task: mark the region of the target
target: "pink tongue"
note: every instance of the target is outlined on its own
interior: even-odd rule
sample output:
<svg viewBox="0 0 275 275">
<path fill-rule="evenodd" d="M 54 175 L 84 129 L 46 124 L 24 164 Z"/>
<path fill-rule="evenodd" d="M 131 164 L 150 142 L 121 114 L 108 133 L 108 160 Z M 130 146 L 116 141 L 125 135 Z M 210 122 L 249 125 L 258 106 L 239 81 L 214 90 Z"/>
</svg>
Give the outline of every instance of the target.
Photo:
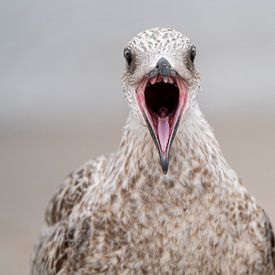
<svg viewBox="0 0 275 275">
<path fill-rule="evenodd" d="M 164 117 L 166 114 L 166 112 L 164 111 L 160 113 L 160 116 L 158 116 L 158 128 L 157 126 L 159 141 L 161 146 L 162 152 L 166 152 L 166 150 L 169 139 L 170 128 L 169 123 L 169 116 Z"/>
</svg>

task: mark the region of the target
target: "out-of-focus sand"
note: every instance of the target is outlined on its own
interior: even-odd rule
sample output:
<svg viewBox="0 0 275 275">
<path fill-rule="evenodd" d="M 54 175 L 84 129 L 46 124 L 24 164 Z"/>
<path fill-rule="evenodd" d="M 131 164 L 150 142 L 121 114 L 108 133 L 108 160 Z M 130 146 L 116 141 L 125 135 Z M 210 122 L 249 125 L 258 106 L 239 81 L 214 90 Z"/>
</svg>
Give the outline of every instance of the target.
<svg viewBox="0 0 275 275">
<path fill-rule="evenodd" d="M 121 131 L 120 125 L 111 127 L 101 128 L 96 131 L 83 131 L 63 133 L 59 131 L 44 131 L 39 134 L 35 132 L 31 133 L 1 133 L 0 140 L 0 174 L 1 178 L 0 209 L 1 232 L 0 237 L 0 274 L 29 274 L 29 265 L 32 248 L 37 237 L 42 223 L 44 208 L 59 182 L 61 182 L 64 176 L 90 158 L 97 155 L 115 150 L 119 142 Z M 274 203 L 275 193 L 275 173 L 274 169 L 275 159 L 275 125 L 265 120 L 255 123 L 249 119 L 250 125 L 245 121 L 235 121 L 211 122 L 211 123 L 220 142 L 227 160 L 239 174 L 247 187 L 257 200 L 266 210 L 275 225 L 275 207 Z"/>
</svg>

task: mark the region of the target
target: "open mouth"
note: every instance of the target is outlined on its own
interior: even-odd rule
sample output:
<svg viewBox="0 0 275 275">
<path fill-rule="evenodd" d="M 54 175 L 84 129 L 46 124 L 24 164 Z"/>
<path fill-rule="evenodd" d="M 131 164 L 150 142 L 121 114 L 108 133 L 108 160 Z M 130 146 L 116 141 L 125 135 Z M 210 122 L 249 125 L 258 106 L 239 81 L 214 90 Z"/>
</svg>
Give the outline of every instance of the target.
<svg viewBox="0 0 275 275">
<path fill-rule="evenodd" d="M 176 133 L 178 124 L 185 105 L 186 97 L 186 87 L 184 81 L 179 77 L 170 76 L 168 77 L 163 77 L 157 74 L 157 76 L 145 79 L 137 90 L 137 97 L 139 105 L 154 141 L 157 146 L 159 153 L 163 171 L 166 175 L 168 169 L 170 148 Z"/>
</svg>

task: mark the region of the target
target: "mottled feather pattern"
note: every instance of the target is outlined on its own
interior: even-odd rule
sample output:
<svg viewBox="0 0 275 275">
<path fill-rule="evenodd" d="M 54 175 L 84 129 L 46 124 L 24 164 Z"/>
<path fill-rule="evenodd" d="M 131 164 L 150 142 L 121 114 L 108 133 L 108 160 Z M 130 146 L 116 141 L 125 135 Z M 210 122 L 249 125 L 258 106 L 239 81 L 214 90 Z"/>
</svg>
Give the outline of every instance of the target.
<svg viewBox="0 0 275 275">
<path fill-rule="evenodd" d="M 50 202 L 45 214 L 45 219 L 48 225 L 52 225 L 69 216 L 74 206 L 79 202 L 86 191 L 89 185 L 91 185 L 93 181 L 92 176 L 92 172 L 94 168 L 93 161 L 89 162 L 82 167 L 73 173 L 72 173 L 66 178 L 64 183 L 60 186 L 59 186 L 58 190 L 55 195 Z"/>
<path fill-rule="evenodd" d="M 236 174 L 227 163 L 216 140 L 212 130 L 203 116 L 196 101 L 196 96 L 199 89 L 199 78 L 191 72 L 183 76 L 189 79 L 189 99 L 171 150 L 169 169 L 167 175 L 163 174 L 159 161 L 159 156 L 148 130 L 138 111 L 131 89 L 138 76 L 146 71 L 145 64 L 141 66 L 137 63 L 136 74 L 125 72 L 122 78 L 123 86 L 131 108 L 119 148 L 115 153 L 92 160 L 71 174 L 59 188 L 46 210 L 46 222 L 34 252 L 32 264 L 32 274 L 268 274 L 275 274 L 274 236 L 270 222 L 264 211 L 241 183 Z M 157 28 L 140 34 L 130 41 L 128 46 L 134 47 L 139 54 L 137 62 L 146 63 L 145 55 L 149 52 L 157 57 L 165 51 L 176 56 L 189 47 L 191 43 L 188 38 L 173 30 Z M 156 46 L 158 53 L 152 51 Z"/>
</svg>

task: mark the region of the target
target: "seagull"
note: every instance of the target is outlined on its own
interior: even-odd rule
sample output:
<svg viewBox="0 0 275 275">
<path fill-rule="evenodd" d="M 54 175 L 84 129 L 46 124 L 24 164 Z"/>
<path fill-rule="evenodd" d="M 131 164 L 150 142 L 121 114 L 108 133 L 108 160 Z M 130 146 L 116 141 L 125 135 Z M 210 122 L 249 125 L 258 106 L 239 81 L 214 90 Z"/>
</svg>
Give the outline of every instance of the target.
<svg viewBox="0 0 275 275">
<path fill-rule="evenodd" d="M 124 48 L 125 68 L 122 75 L 122 87 L 130 108 L 129 115 L 118 150 L 111 154 L 92 159 L 69 175 L 64 182 L 57 190 L 46 209 L 44 226 L 34 250 L 31 268 L 31 274 L 275 274 L 275 251 L 274 236 L 271 224 L 265 212 L 243 185 L 236 174 L 226 161 L 211 128 L 200 110 L 197 99 L 200 89 L 200 77 L 195 65 L 196 48 L 189 38 L 174 29 L 166 28 L 153 28 L 137 34 Z"/>
</svg>

